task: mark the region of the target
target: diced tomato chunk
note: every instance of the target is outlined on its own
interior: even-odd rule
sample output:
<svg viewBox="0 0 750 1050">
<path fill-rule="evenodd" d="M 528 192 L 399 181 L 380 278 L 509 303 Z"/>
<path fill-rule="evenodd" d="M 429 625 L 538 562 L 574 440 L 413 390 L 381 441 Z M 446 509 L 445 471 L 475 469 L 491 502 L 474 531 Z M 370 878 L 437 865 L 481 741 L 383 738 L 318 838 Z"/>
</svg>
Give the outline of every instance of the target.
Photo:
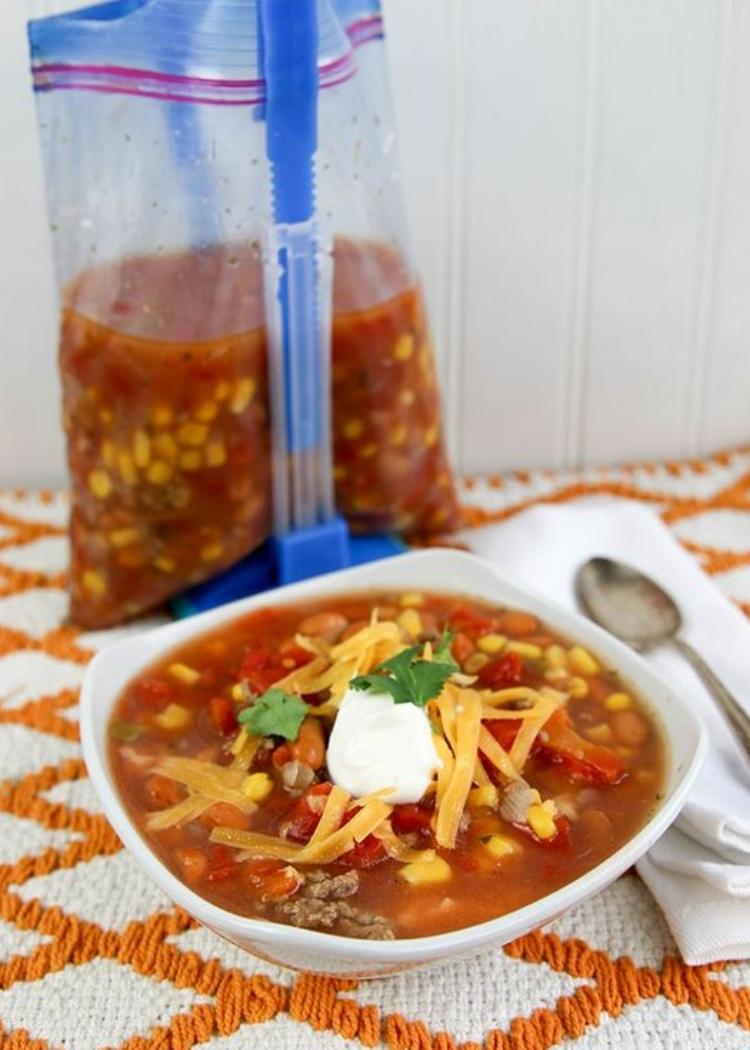
<svg viewBox="0 0 750 1050">
<path fill-rule="evenodd" d="M 430 832 L 433 811 L 418 804 L 399 804 L 394 807 L 391 817 L 391 821 L 394 831 L 398 834 L 408 834 L 414 832 Z"/>
<path fill-rule="evenodd" d="M 482 687 L 495 690 L 515 685 L 522 684 L 524 668 L 522 659 L 517 652 L 509 652 L 490 661 L 482 667 L 478 673 L 479 683 Z"/>
<path fill-rule="evenodd" d="M 209 704 L 209 708 L 212 720 L 218 733 L 224 736 L 232 735 L 238 731 L 238 722 L 233 702 L 229 698 L 217 696 L 210 699 Z"/>
<path fill-rule="evenodd" d="M 590 784 L 615 784 L 625 775 L 625 762 L 613 749 L 590 742 L 578 734 L 568 713 L 564 708 L 558 708 L 545 724 L 541 739 L 537 738 L 533 753 L 541 758 L 562 765 L 573 779 L 585 781 Z"/>
<path fill-rule="evenodd" d="M 303 667 L 313 659 L 313 654 L 309 651 L 295 644 L 292 644 L 281 651 L 281 658 L 284 663 L 292 662 L 292 667 L 285 666 L 283 670 L 287 671 Z"/>
<path fill-rule="evenodd" d="M 245 652 L 239 667 L 239 677 L 248 683 L 250 687 L 255 693 L 262 694 L 288 672 L 266 650 L 252 649 Z"/>
<path fill-rule="evenodd" d="M 291 747 L 289 743 L 284 743 L 275 748 L 272 754 L 272 760 L 275 767 L 280 768 L 293 758 Z"/>
<path fill-rule="evenodd" d="M 165 808 L 179 802 L 183 794 L 182 790 L 177 782 L 160 774 L 154 773 L 145 781 L 145 791 L 150 801 L 154 803 L 157 808 Z"/>
<path fill-rule="evenodd" d="M 375 835 L 371 834 L 360 842 L 355 844 L 352 849 L 341 855 L 338 861 L 342 866 L 364 869 L 371 867 L 387 858 L 387 853 L 383 844 Z"/>
<path fill-rule="evenodd" d="M 180 867 L 183 877 L 190 884 L 194 884 L 200 881 L 204 876 L 207 866 L 207 859 L 205 854 L 200 850 L 194 847 L 185 846 L 178 848 L 175 852 L 175 858 Z"/>
<path fill-rule="evenodd" d="M 213 883 L 223 881 L 231 877 L 236 873 L 238 864 L 236 851 L 223 844 L 213 844 L 208 847 L 207 854 L 207 871 L 206 875 L 207 881 Z"/>
<path fill-rule="evenodd" d="M 281 900 L 293 894 L 299 887 L 301 883 L 301 878 L 294 868 L 272 859 L 252 859 L 245 862 L 243 869 L 246 879 L 250 886 L 263 900 Z"/>
<path fill-rule="evenodd" d="M 333 787 L 330 782 L 314 785 L 303 794 L 292 809 L 288 817 L 284 822 L 286 838 L 296 842 L 308 842 L 314 832 L 320 820 L 321 813 L 312 809 L 309 803 L 310 796 L 328 795 Z"/>
<path fill-rule="evenodd" d="M 500 719 L 492 719 L 484 722 L 483 724 L 504 750 L 509 751 L 512 747 L 521 724 L 520 720 Z"/>
<path fill-rule="evenodd" d="M 474 644 L 468 636 L 462 632 L 458 632 L 453 639 L 451 646 L 451 652 L 457 663 L 462 667 L 475 650 Z"/>
<path fill-rule="evenodd" d="M 481 614 L 476 610 L 466 605 L 459 605 L 450 613 L 449 624 L 455 631 L 464 633 L 471 639 L 475 638 L 489 630 L 493 625 L 494 621 L 489 617 Z"/>
<path fill-rule="evenodd" d="M 136 692 L 140 701 L 150 706 L 162 706 L 166 700 L 172 697 L 173 693 L 173 688 L 171 684 L 161 679 L 152 677 L 148 677 L 139 681 L 136 686 Z"/>
</svg>

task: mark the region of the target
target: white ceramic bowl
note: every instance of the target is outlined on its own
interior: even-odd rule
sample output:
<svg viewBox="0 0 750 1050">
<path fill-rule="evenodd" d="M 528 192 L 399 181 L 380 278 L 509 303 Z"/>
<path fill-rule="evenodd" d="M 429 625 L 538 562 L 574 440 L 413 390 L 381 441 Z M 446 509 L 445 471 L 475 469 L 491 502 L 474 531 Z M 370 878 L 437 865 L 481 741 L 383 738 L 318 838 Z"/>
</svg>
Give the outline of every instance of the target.
<svg viewBox="0 0 750 1050">
<path fill-rule="evenodd" d="M 704 730 L 696 714 L 634 652 L 586 620 L 539 595 L 515 585 L 478 557 L 450 550 L 431 550 L 413 553 L 317 578 L 245 600 L 129 638 L 99 652 L 87 670 L 81 697 L 83 750 L 89 772 L 109 820 L 137 862 L 169 897 L 212 930 L 259 957 L 287 966 L 341 976 L 374 977 L 500 945 L 552 920 L 567 909 L 602 889 L 634 863 L 676 818 L 698 770 L 706 747 Z M 385 942 L 357 940 L 241 916 L 213 905 L 185 885 L 158 860 L 132 823 L 117 793 L 108 760 L 107 725 L 118 696 L 131 679 L 172 649 L 255 608 L 370 588 L 443 591 L 456 593 L 531 612 L 564 635 L 587 646 L 620 675 L 646 703 L 665 735 L 668 753 L 665 792 L 658 809 L 638 833 L 610 857 L 573 882 L 516 911 L 478 925 L 438 935 Z"/>
</svg>

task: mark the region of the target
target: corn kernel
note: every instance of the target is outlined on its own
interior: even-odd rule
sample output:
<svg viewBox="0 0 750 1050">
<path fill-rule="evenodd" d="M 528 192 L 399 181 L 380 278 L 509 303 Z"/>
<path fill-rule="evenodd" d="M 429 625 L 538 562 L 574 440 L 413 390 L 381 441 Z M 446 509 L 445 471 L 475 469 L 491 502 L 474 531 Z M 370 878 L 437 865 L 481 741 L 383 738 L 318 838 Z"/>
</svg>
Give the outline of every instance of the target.
<svg viewBox="0 0 750 1050">
<path fill-rule="evenodd" d="M 621 692 L 615 692 L 605 699 L 605 707 L 610 711 L 619 711 L 629 709 L 632 705 L 632 699 L 627 693 Z"/>
<path fill-rule="evenodd" d="M 346 421 L 343 426 L 342 429 L 343 436 L 348 439 L 355 439 L 361 435 L 364 431 L 364 423 L 359 418 L 354 418 Z"/>
<path fill-rule="evenodd" d="M 259 772 L 248 775 L 244 780 L 241 787 L 242 792 L 252 801 L 259 802 L 266 798 L 273 789 L 273 783 L 269 775 L 263 772 Z"/>
<path fill-rule="evenodd" d="M 173 413 L 171 408 L 167 405 L 156 405 L 151 412 L 151 420 L 155 427 L 165 427 L 169 426 L 173 418 Z"/>
<path fill-rule="evenodd" d="M 439 431 L 438 427 L 433 425 L 426 430 L 423 439 L 423 446 L 428 449 L 432 447 L 437 443 L 439 436 Z"/>
<path fill-rule="evenodd" d="M 127 527 L 112 531 L 109 535 L 109 539 L 112 546 L 116 548 L 120 548 L 128 546 L 136 542 L 139 537 L 139 531 L 135 528 Z"/>
<path fill-rule="evenodd" d="M 477 648 L 482 652 L 486 654 L 493 655 L 498 654 L 505 646 L 508 638 L 496 632 L 492 632 L 480 637 L 477 641 Z"/>
<path fill-rule="evenodd" d="M 422 632 L 423 628 L 422 619 L 419 613 L 414 608 L 407 608 L 398 616 L 397 621 L 399 625 L 411 639 L 416 639 Z"/>
<path fill-rule="evenodd" d="M 589 693 L 589 688 L 586 680 L 578 676 L 574 676 L 570 678 L 565 690 L 571 698 L 576 700 L 586 698 Z"/>
<path fill-rule="evenodd" d="M 199 421 L 205 423 L 211 422 L 216 416 L 218 412 L 218 405 L 213 401 L 207 401 L 198 406 L 194 412 L 194 418 Z"/>
<path fill-rule="evenodd" d="M 423 605 L 425 600 L 424 595 L 418 592 L 406 592 L 400 596 L 399 603 L 402 608 L 419 607 Z"/>
<path fill-rule="evenodd" d="M 398 873 L 400 877 L 412 885 L 418 886 L 442 883 L 449 880 L 452 874 L 450 866 L 442 857 L 437 856 L 432 860 L 414 861 L 401 868 Z"/>
<path fill-rule="evenodd" d="M 234 414 L 240 414 L 247 408 L 254 396 L 256 391 L 256 382 L 250 377 L 244 377 L 237 382 L 230 400 L 229 405 L 230 411 Z"/>
<path fill-rule="evenodd" d="M 216 560 L 221 557 L 224 549 L 222 543 L 218 542 L 214 542 L 203 547 L 200 552 L 201 558 L 204 562 L 210 562 Z"/>
<path fill-rule="evenodd" d="M 361 448 L 359 452 L 360 457 L 366 459 L 374 458 L 378 451 L 378 446 L 376 442 L 371 442 Z"/>
<path fill-rule="evenodd" d="M 116 461 L 116 452 L 115 447 L 111 441 L 103 441 L 101 448 L 101 455 L 104 466 L 110 469 L 114 468 Z"/>
<path fill-rule="evenodd" d="M 170 675 L 178 681 L 186 685 L 191 685 L 198 681 L 200 677 L 200 672 L 186 664 L 177 662 L 170 665 L 168 669 Z"/>
<path fill-rule="evenodd" d="M 550 669 L 567 669 L 567 655 L 563 647 L 559 645 L 550 645 L 544 651 L 544 657 Z"/>
<path fill-rule="evenodd" d="M 586 737 L 596 743 L 607 744 L 611 742 L 613 735 L 611 727 L 605 723 L 601 723 L 584 730 Z"/>
<path fill-rule="evenodd" d="M 389 437 L 389 442 L 392 447 L 399 447 L 404 444 L 407 436 L 407 429 L 406 425 L 402 423 L 399 423 L 392 428 Z"/>
<path fill-rule="evenodd" d="M 600 669 L 599 664 L 589 652 L 584 648 L 580 646 L 575 646 L 569 650 L 568 655 L 569 665 L 572 670 L 582 675 L 593 675 L 598 673 Z"/>
<path fill-rule="evenodd" d="M 547 682 L 554 683 L 562 689 L 569 682 L 570 678 L 567 670 L 561 667 L 554 667 L 547 669 L 544 673 L 544 677 Z"/>
<path fill-rule="evenodd" d="M 551 808 L 542 803 L 535 803 L 530 806 L 527 815 L 528 822 L 532 830 L 537 837 L 544 840 L 553 838 L 557 832 L 557 828 Z"/>
<path fill-rule="evenodd" d="M 226 461 L 226 450 L 223 442 L 219 441 L 210 442 L 206 447 L 205 456 L 206 464 L 211 467 L 221 467 Z"/>
<path fill-rule="evenodd" d="M 149 466 L 146 476 L 150 484 L 157 485 L 162 485 L 167 483 L 172 476 L 173 472 L 172 467 L 167 463 L 161 460 L 156 460 Z"/>
<path fill-rule="evenodd" d="M 126 484 L 133 485 L 137 482 L 138 478 L 134 462 L 130 453 L 126 451 L 122 451 L 118 455 L 117 459 L 119 472 L 123 480 Z"/>
<path fill-rule="evenodd" d="M 464 662 L 464 672 L 471 675 L 477 674 L 489 661 L 489 656 L 483 653 L 475 652 Z"/>
<path fill-rule="evenodd" d="M 153 438 L 153 449 L 164 460 L 169 463 L 174 463 L 178 454 L 178 445 L 170 433 L 162 433 Z"/>
<path fill-rule="evenodd" d="M 83 573 L 82 581 L 84 589 L 93 595 L 99 596 L 104 594 L 106 590 L 106 583 L 102 573 L 97 570 L 89 569 Z"/>
<path fill-rule="evenodd" d="M 162 728 L 168 730 L 175 730 L 183 728 L 188 725 L 191 720 L 191 714 L 189 710 L 180 704 L 170 703 L 167 707 L 154 718 L 154 722 Z"/>
<path fill-rule="evenodd" d="M 179 467 L 184 471 L 194 471 L 200 468 L 203 462 L 203 457 L 200 451 L 194 450 L 187 450 L 182 453 L 179 458 Z"/>
<path fill-rule="evenodd" d="M 249 739 L 249 735 L 246 729 L 242 728 L 233 741 L 229 748 L 230 753 L 235 756 L 239 755 L 241 753 Z"/>
<path fill-rule="evenodd" d="M 233 685 L 230 690 L 232 699 L 237 702 L 244 702 L 247 698 L 247 692 L 244 683 L 238 682 Z"/>
<path fill-rule="evenodd" d="M 497 859 L 501 859 L 507 856 L 511 855 L 519 850 L 519 845 L 512 839 L 506 836 L 495 834 L 483 840 L 483 844 L 490 854 Z"/>
<path fill-rule="evenodd" d="M 230 384 L 226 381 L 222 379 L 217 385 L 214 392 L 214 397 L 217 402 L 222 402 L 227 400 L 231 392 Z"/>
<path fill-rule="evenodd" d="M 399 401 L 402 406 L 409 407 L 415 403 L 416 396 L 412 390 L 406 389 L 399 394 Z"/>
<path fill-rule="evenodd" d="M 200 447 L 205 444 L 208 436 L 208 428 L 204 424 L 193 422 L 188 422 L 181 425 L 177 431 L 177 439 L 180 444 L 196 448 Z"/>
<path fill-rule="evenodd" d="M 413 355 L 415 344 L 413 335 L 410 333 L 403 333 L 398 339 L 395 344 L 393 352 L 395 359 L 402 362 L 409 360 Z"/>
<path fill-rule="evenodd" d="M 90 490 L 97 499 L 105 499 L 112 493 L 113 485 L 110 475 L 104 470 L 97 469 L 90 472 L 88 476 L 88 485 Z"/>
<path fill-rule="evenodd" d="M 173 559 L 164 556 L 160 556 L 154 559 L 153 564 L 157 570 L 166 574 L 170 574 L 175 571 L 176 565 Z"/>
<path fill-rule="evenodd" d="M 472 789 L 469 793 L 468 799 L 469 805 L 475 808 L 480 807 L 495 807 L 499 801 L 499 793 L 497 787 L 492 784 L 488 784 Z"/>
<path fill-rule="evenodd" d="M 506 652 L 514 652 L 523 658 L 528 659 L 540 659 L 542 656 L 542 649 L 538 646 L 531 643 L 516 641 L 509 641 L 506 646 Z"/>
<path fill-rule="evenodd" d="M 133 444 L 133 457 L 136 466 L 141 469 L 145 469 L 149 464 L 151 455 L 150 440 L 145 431 L 138 429 L 135 434 Z"/>
</svg>

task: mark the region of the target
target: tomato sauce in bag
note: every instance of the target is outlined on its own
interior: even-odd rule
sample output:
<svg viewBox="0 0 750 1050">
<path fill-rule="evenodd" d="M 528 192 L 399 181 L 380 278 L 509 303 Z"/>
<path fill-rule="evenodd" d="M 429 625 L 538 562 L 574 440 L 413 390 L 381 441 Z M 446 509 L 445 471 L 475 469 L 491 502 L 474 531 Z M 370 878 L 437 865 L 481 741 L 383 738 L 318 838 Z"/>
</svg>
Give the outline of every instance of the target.
<svg viewBox="0 0 750 1050">
<path fill-rule="evenodd" d="M 239 560 L 267 538 L 271 516 L 270 438 L 267 370 L 260 259 L 252 244 L 128 259 L 87 271 L 66 290 L 60 352 L 69 465 L 72 480 L 71 573 L 72 617 L 84 626 L 103 627 L 135 616 Z M 358 532 L 397 531 L 410 536 L 445 530 L 457 524 L 457 504 L 441 441 L 439 403 L 420 293 L 407 279 L 398 255 L 384 246 L 338 240 L 334 252 L 333 382 L 335 481 L 338 506 Z M 374 294 L 386 296 L 369 306 Z"/>
</svg>

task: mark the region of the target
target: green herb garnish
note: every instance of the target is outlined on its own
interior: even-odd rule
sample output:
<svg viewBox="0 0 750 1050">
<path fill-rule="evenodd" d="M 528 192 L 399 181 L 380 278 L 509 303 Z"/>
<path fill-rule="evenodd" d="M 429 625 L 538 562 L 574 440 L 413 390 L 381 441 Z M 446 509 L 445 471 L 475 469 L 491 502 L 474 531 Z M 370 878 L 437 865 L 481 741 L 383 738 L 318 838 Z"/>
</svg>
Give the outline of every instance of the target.
<svg viewBox="0 0 750 1050">
<path fill-rule="evenodd" d="M 308 712 L 307 704 L 297 696 L 285 692 L 276 688 L 271 688 L 238 714 L 238 721 L 251 733 L 262 736 L 280 736 L 291 741 L 296 740 L 302 723 Z"/>
<path fill-rule="evenodd" d="M 434 650 L 433 659 L 436 662 L 445 664 L 449 666 L 455 671 L 459 670 L 459 666 L 452 654 L 451 647 L 456 634 L 451 630 L 446 630 L 441 637 Z"/>
<path fill-rule="evenodd" d="M 432 699 L 439 695 L 448 679 L 458 667 L 450 653 L 451 637 L 446 633 L 435 648 L 433 660 L 426 660 L 420 657 L 423 647 L 417 646 L 406 649 L 377 666 L 370 674 L 357 676 L 350 681 L 353 690 L 386 693 L 397 703 L 412 703 L 419 707 L 424 707 Z"/>
</svg>

